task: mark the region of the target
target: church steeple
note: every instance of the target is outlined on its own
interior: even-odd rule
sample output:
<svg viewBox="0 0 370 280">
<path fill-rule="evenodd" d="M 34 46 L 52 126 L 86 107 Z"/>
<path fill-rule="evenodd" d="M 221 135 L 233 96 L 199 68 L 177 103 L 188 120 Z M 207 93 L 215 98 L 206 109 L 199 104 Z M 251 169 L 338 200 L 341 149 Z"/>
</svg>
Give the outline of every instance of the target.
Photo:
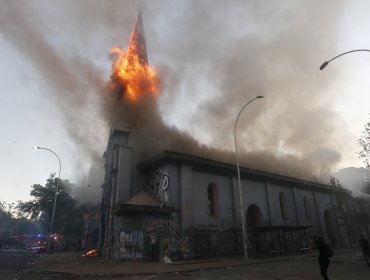
<svg viewBox="0 0 370 280">
<path fill-rule="evenodd" d="M 157 93 L 159 80 L 156 72 L 154 68 L 149 67 L 142 18 L 140 11 L 137 18 L 132 32 L 129 45 L 126 50 L 122 50 L 116 47 L 112 49 L 112 54 L 116 54 L 116 60 L 113 62 L 111 78 L 114 90 L 113 91 L 117 98 L 118 99 L 127 98 L 132 102 L 136 101 L 144 94 L 153 94 Z"/>
<path fill-rule="evenodd" d="M 148 65 L 148 59 L 147 55 L 145 39 L 144 30 L 142 19 L 141 11 L 140 10 L 135 24 L 130 43 L 130 47 L 136 47 L 137 52 L 139 59 L 142 64 L 144 64 Z"/>
</svg>

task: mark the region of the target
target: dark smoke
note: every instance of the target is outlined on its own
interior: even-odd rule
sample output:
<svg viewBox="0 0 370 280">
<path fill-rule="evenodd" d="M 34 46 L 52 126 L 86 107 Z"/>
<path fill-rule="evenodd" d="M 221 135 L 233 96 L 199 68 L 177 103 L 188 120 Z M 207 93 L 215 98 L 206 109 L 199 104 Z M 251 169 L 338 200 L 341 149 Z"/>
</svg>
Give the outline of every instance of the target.
<svg viewBox="0 0 370 280">
<path fill-rule="evenodd" d="M 239 121 L 238 140 L 242 164 L 249 167 L 314 180 L 330 172 L 341 159 L 341 150 L 346 141 L 345 128 L 340 126 L 341 120 L 333 109 L 331 98 L 325 92 L 333 81 L 318 72 L 319 65 L 335 51 L 337 25 L 345 8 L 343 1 L 268 1 L 228 1 L 195 0 L 185 1 L 143 1 L 142 10 L 149 62 L 158 68 L 163 79 L 163 91 L 158 99 L 146 99 L 136 108 L 121 106 L 110 96 L 107 84 L 110 75 L 109 52 L 112 46 L 126 47 L 139 9 L 139 1 L 66 1 L 52 5 L 47 1 L 10 1 L 0 9 L 0 32 L 34 67 L 44 85 L 61 110 L 66 129 L 83 156 L 89 159 L 101 158 L 110 128 L 119 126 L 124 122 L 142 134 L 151 146 L 143 152 L 143 158 L 163 149 L 173 150 L 230 162 L 234 161 L 233 127 L 236 116 L 243 105 L 257 95 L 264 95 L 265 99 L 256 101 L 248 106 Z"/>
<path fill-rule="evenodd" d="M 209 2 L 190 1 L 180 9 L 169 24 L 175 27 L 173 33 L 166 36 L 167 42 L 154 42 L 164 48 L 158 54 L 167 96 L 159 100 L 168 103 L 160 109 L 165 120 L 170 107 L 179 104 L 191 111 L 193 103 L 197 108 L 195 112 L 183 113 L 187 127 L 191 134 L 205 138 L 202 145 L 187 133 L 160 123 L 153 125 L 147 123 L 146 132 L 151 148 L 157 152 L 164 149 L 168 149 L 223 161 L 234 162 L 233 129 L 236 116 L 244 103 L 260 94 L 265 95 L 265 100 L 257 101 L 247 108 L 239 121 L 238 131 L 239 147 L 244 154 L 241 160 L 242 164 L 249 167 L 312 180 L 326 180 L 330 172 L 341 159 L 340 149 L 346 137 L 339 117 L 332 107 L 331 97 L 323 95 L 325 88 L 330 86 L 331 80 L 325 80 L 317 70 L 321 53 L 328 53 L 333 46 L 328 42 L 335 42 L 335 22 L 340 20 L 342 5 L 337 1 L 318 7 L 318 3 L 303 4 L 271 2 L 269 8 L 263 3 L 251 1 L 246 4 L 240 1 L 233 7 L 217 1 Z M 242 36 L 229 35 L 233 24 L 236 32 L 243 27 L 243 20 L 253 25 L 251 31 Z M 200 82 L 203 78 L 213 84 L 212 92 L 204 92 Z M 147 34 L 151 31 L 161 37 L 155 26 L 146 24 L 144 15 L 144 26 Z M 150 14 L 160 15 L 160 8 L 149 6 Z M 163 64 L 165 54 L 176 59 Z M 229 17 L 227 23 L 218 17 L 224 13 Z M 274 14 L 270 21 L 266 21 L 266 15 Z M 144 113 L 157 115 L 155 105 L 153 111 Z M 320 38 L 325 38 L 325 43 L 317 45 Z M 124 118 L 129 122 L 136 117 Z M 315 22 L 309 19 L 315 14 Z M 264 34 L 258 34 L 260 26 Z M 182 40 L 178 43 L 174 43 L 170 40 Z M 243 18 L 240 10 L 246 12 Z M 240 18 L 235 19 L 234 14 L 238 14 Z M 207 96 L 203 102 L 200 96 Z M 176 110 L 171 114 L 176 118 Z M 154 60 L 157 54 L 153 51 Z M 330 11 L 331 18 L 327 20 Z M 148 142 L 144 146 L 148 148 Z"/>
<path fill-rule="evenodd" d="M 325 90 L 332 81 L 324 78 L 318 71 L 321 55 L 332 52 L 337 27 L 343 7 L 341 1 L 322 4 L 315 1 L 308 3 L 270 1 L 268 5 L 259 1 L 239 1 L 234 5 L 213 4 L 211 8 L 204 2 L 193 1 L 177 13 L 184 15 L 173 21 L 182 29 L 175 31 L 187 39 L 182 41 L 184 48 L 190 55 L 178 56 L 178 63 L 170 66 L 173 72 L 180 75 L 179 81 L 190 81 L 189 76 L 207 79 L 214 85 L 210 97 L 197 104 L 196 114 L 191 114 L 189 123 L 197 126 L 188 125 L 192 134 L 204 136 L 207 140 L 207 144 L 220 148 L 233 149 L 233 127 L 236 116 L 244 103 L 258 95 L 264 95 L 266 99 L 256 101 L 247 107 L 239 121 L 238 136 L 241 150 L 248 153 L 243 160 L 244 164 L 251 167 L 311 179 L 327 174 L 341 159 L 341 147 L 346 138 L 339 116 L 333 109 L 331 96 L 325 96 Z M 190 85 L 185 92 L 187 98 L 183 100 L 191 104 L 193 100 L 203 100 L 197 96 L 204 95 L 201 87 L 192 91 Z M 244 35 L 229 32 L 233 25 L 236 32 L 240 29 L 251 30 Z M 171 45 L 162 52 L 174 54 L 176 50 Z M 174 92 L 184 85 L 174 85 Z M 225 14 L 225 19 L 214 16 Z"/>
</svg>

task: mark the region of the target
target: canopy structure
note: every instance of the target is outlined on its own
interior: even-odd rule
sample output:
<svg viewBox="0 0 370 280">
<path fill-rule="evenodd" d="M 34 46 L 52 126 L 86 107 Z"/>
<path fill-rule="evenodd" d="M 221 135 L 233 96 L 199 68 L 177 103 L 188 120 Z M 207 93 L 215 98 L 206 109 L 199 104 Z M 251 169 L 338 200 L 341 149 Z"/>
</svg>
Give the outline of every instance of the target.
<svg viewBox="0 0 370 280">
<path fill-rule="evenodd" d="M 154 194 L 147 190 L 145 190 L 140 192 L 134 196 L 125 203 L 117 204 L 112 208 L 112 214 L 119 216 L 126 214 L 167 214 L 171 213 L 175 211 L 173 207 L 168 207 L 162 204 L 161 202 Z"/>
</svg>

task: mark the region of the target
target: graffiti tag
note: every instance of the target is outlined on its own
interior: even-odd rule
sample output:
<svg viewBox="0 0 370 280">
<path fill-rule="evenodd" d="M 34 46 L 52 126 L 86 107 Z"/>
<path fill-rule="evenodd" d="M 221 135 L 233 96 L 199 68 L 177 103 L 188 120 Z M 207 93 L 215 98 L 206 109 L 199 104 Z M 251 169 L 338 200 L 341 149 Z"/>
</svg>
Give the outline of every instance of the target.
<svg viewBox="0 0 370 280">
<path fill-rule="evenodd" d="M 164 205 L 168 205 L 169 201 L 169 196 L 168 192 L 169 184 L 169 175 L 166 173 L 159 170 L 154 170 L 148 177 L 147 184 L 149 188 L 158 198 Z"/>
</svg>

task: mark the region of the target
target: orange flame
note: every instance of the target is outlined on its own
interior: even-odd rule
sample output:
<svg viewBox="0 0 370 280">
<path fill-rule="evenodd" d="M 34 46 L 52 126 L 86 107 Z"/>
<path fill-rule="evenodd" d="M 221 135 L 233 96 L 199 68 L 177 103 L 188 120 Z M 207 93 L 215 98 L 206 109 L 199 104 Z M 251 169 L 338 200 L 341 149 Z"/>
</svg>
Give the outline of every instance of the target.
<svg viewBox="0 0 370 280">
<path fill-rule="evenodd" d="M 82 255 L 82 256 L 87 257 L 97 257 L 98 255 L 98 251 L 95 249 L 93 249 L 89 251 Z"/>
<path fill-rule="evenodd" d="M 156 70 L 153 68 L 148 66 L 146 59 L 140 56 L 140 48 L 145 48 L 145 46 L 138 43 L 138 34 L 135 29 L 132 34 L 129 47 L 123 51 L 119 47 L 114 47 L 111 52 L 115 56 L 117 57 L 112 67 L 112 79 L 119 82 L 120 86 L 122 86 L 127 97 L 134 101 L 143 93 L 155 94 L 158 90 L 158 78 Z"/>
</svg>

